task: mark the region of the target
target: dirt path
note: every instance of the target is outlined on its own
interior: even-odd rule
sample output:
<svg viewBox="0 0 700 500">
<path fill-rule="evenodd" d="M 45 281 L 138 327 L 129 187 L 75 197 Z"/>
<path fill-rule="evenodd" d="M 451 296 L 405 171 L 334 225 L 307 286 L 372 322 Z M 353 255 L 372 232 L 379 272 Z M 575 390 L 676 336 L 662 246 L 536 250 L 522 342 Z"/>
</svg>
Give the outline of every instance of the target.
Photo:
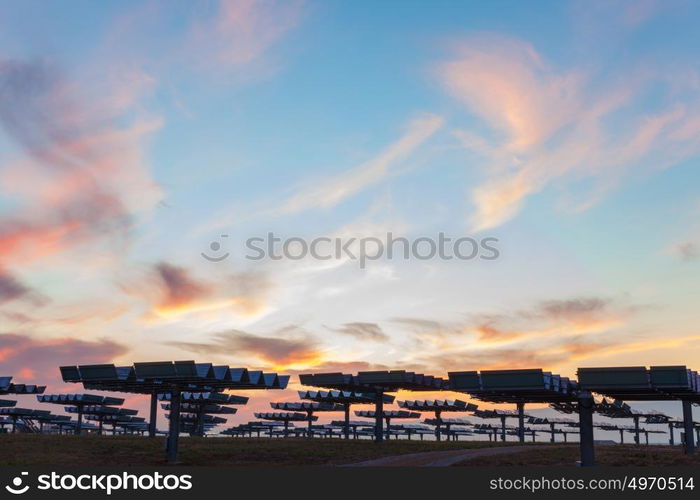
<svg viewBox="0 0 700 500">
<path fill-rule="evenodd" d="M 478 457 L 517 453 L 542 447 L 534 445 L 522 445 L 520 446 L 507 446 L 487 448 L 455 450 L 446 451 L 430 452 L 390 456 L 356 463 L 347 465 L 360 467 L 371 466 L 377 466 L 381 467 L 388 466 L 431 467 L 440 467 L 451 466 L 464 460 Z"/>
</svg>

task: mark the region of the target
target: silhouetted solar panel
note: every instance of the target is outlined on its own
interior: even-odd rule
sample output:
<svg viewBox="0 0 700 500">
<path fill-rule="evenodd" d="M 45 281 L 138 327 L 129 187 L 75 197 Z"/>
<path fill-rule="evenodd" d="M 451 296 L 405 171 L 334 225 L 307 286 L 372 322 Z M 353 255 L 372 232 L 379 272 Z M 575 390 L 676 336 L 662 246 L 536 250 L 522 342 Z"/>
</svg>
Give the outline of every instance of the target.
<svg viewBox="0 0 700 500">
<path fill-rule="evenodd" d="M 373 393 L 346 391 L 340 391 L 336 390 L 324 391 L 300 390 L 298 392 L 300 399 L 306 399 L 318 402 L 336 403 L 343 404 L 347 403 L 352 404 L 373 404 L 377 396 Z M 394 402 L 395 397 L 384 393 L 383 398 L 384 402 L 390 404 Z"/>
<path fill-rule="evenodd" d="M 290 412 L 257 412 L 253 414 L 257 418 L 265 420 L 269 420 L 286 422 L 297 421 L 306 421 L 311 420 L 315 421 L 318 420 L 318 417 L 312 416 L 311 417 L 306 414 L 302 413 Z"/>
<path fill-rule="evenodd" d="M 399 407 L 409 410 L 424 412 L 429 411 L 434 412 L 436 421 L 440 421 L 442 412 L 459 412 L 476 411 L 478 407 L 476 405 L 459 400 L 408 400 L 398 402 Z M 442 436 L 442 425 L 436 422 L 435 431 L 436 440 L 441 442 Z"/>
<path fill-rule="evenodd" d="M 270 402 L 271 407 L 278 410 L 295 411 L 320 412 L 331 412 L 344 411 L 344 406 L 337 404 L 313 402 Z"/>
<path fill-rule="evenodd" d="M 686 400 L 700 403 L 700 379 L 697 372 L 689 370 L 684 366 L 653 366 L 648 369 L 642 366 L 629 367 L 578 368 L 578 374 L 579 382 L 582 388 L 619 399 L 626 400 L 650 401 L 659 400 Z"/>
<path fill-rule="evenodd" d="M 401 419 L 408 418 L 420 418 L 420 413 L 413 412 L 401 410 L 393 410 L 389 411 L 384 411 L 381 416 L 386 419 L 388 418 L 390 419 L 401 418 Z M 375 411 L 369 410 L 359 410 L 355 411 L 355 415 L 360 417 L 373 418 L 376 416 Z"/>
<path fill-rule="evenodd" d="M 383 422 L 382 415 L 384 400 L 384 392 L 395 392 L 400 390 L 423 391 L 447 390 L 450 383 L 442 378 L 401 370 L 375 371 L 360 372 L 356 375 L 337 373 L 310 374 L 300 375 L 301 384 L 350 392 L 374 393 L 375 397 L 375 440 L 380 442 L 383 438 Z"/>
<path fill-rule="evenodd" d="M 17 395 L 30 394 L 39 394 L 43 393 L 46 387 L 45 386 L 41 386 L 26 384 L 18 384 L 12 383 L 13 376 L 2 376 L 0 379 L 0 395 L 17 394 Z"/>
<path fill-rule="evenodd" d="M 181 401 L 180 410 L 203 416 L 207 414 L 234 414 L 237 410 L 223 405 L 243 405 L 247 403 L 249 399 L 248 397 L 224 394 L 225 393 L 207 392 L 200 393 L 184 392 L 181 395 Z M 196 436 L 203 436 L 205 429 L 205 419 L 203 418 L 198 422 L 194 423 L 191 435 Z M 165 401 L 170 401 L 172 397 L 171 393 L 158 394 L 158 399 Z M 163 409 L 170 410 L 171 405 L 163 405 Z"/>
<path fill-rule="evenodd" d="M 497 403 L 535 403 L 565 401 L 574 401 L 578 387 L 576 383 L 565 377 L 538 369 L 525 369 L 521 370 L 494 370 L 453 372 L 449 372 L 450 388 L 455 391 L 467 393 L 480 400 Z"/>
<path fill-rule="evenodd" d="M 78 416 L 75 428 L 75 433 L 80 435 L 82 428 L 83 414 L 88 413 L 85 408 L 92 408 L 92 413 L 96 412 L 98 407 L 108 407 L 120 405 L 124 403 L 124 399 L 91 394 L 58 394 L 48 395 L 45 394 L 37 396 L 37 400 L 42 403 L 47 403 L 73 407 L 70 409 L 66 408 L 66 411 L 77 414 Z"/>
<path fill-rule="evenodd" d="M 180 412 L 195 413 L 202 412 L 205 414 L 235 414 L 238 409 L 229 407 L 217 405 L 196 405 L 189 403 L 182 403 L 180 407 Z M 171 407 L 169 404 L 161 404 L 162 408 L 167 411 L 170 411 Z"/>
<path fill-rule="evenodd" d="M 404 401 L 398 401 L 399 407 L 409 410 L 416 411 L 429 411 L 452 412 L 469 412 L 477 410 L 477 405 L 476 405 L 459 400 L 408 400 Z"/>
<path fill-rule="evenodd" d="M 59 367 L 65 382 L 82 382 L 86 389 L 145 394 L 151 394 L 149 435 L 154 436 L 158 394 L 170 394 L 172 413 L 178 416 L 182 393 L 187 392 L 215 393 L 230 389 L 285 389 L 288 383 L 289 376 L 207 363 L 196 363 L 188 359 L 187 361 L 164 361 L 135 363 L 131 366 L 118 367 L 112 364 L 68 366 Z M 177 460 L 179 428 L 180 418 L 172 418 L 170 422 L 170 427 L 167 454 L 169 463 Z"/>
<path fill-rule="evenodd" d="M 238 405 L 244 405 L 248 403 L 249 398 L 244 396 L 232 395 L 222 393 L 210 392 L 197 393 L 187 392 L 183 392 L 181 395 L 181 399 L 182 403 L 199 404 Z M 158 399 L 165 401 L 170 401 L 171 397 L 171 393 L 166 393 L 164 394 L 159 394 Z"/>
</svg>

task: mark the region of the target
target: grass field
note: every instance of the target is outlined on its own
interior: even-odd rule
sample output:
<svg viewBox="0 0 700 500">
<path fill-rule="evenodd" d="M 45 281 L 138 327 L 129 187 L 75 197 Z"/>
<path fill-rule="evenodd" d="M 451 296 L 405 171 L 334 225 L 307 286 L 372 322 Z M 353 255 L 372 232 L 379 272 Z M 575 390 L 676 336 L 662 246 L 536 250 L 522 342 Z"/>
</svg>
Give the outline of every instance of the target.
<svg viewBox="0 0 700 500">
<path fill-rule="evenodd" d="M 180 442 L 180 465 L 218 465 L 284 466 L 293 465 L 339 465 L 364 461 L 382 457 L 414 453 L 502 446 L 502 444 L 479 441 L 446 442 L 388 441 L 378 445 L 368 440 L 314 439 L 293 438 L 282 439 L 199 438 L 181 437 Z M 164 438 L 151 439 L 126 436 L 94 436 L 20 435 L 0 434 L 0 465 L 110 465 L 123 466 L 146 465 L 164 465 Z M 656 446 L 609 445 L 596 447 L 596 462 L 601 465 L 700 465 L 700 455 L 689 457 L 684 455 L 680 447 Z M 579 458 L 578 444 L 569 445 L 540 443 L 537 449 L 495 456 L 481 457 L 461 462 L 458 466 L 576 465 Z M 517 443 L 507 442 L 506 446 L 513 446 Z"/>
<path fill-rule="evenodd" d="M 402 440 L 385 442 L 379 445 L 368 440 L 314 439 L 293 438 L 281 439 L 208 438 L 180 437 L 180 464 L 185 465 L 334 465 L 356 462 L 390 455 L 494 446 L 488 442 L 426 442 Z M 152 439 L 124 436 L 69 436 L 24 434 L 18 435 L 6 434 L 0 436 L 0 465 L 164 465 L 164 437 Z"/>
<path fill-rule="evenodd" d="M 676 466 L 689 465 L 700 466 L 700 454 L 690 456 L 684 455 L 681 447 L 659 446 L 608 445 L 595 447 L 597 465 L 620 466 L 647 466 L 651 465 L 668 466 Z M 566 447 L 552 447 L 548 449 L 525 451 L 518 453 L 487 457 L 481 457 L 477 459 L 467 460 L 455 466 L 522 466 L 527 465 L 550 466 L 576 466 L 580 457 L 578 444 Z"/>
</svg>

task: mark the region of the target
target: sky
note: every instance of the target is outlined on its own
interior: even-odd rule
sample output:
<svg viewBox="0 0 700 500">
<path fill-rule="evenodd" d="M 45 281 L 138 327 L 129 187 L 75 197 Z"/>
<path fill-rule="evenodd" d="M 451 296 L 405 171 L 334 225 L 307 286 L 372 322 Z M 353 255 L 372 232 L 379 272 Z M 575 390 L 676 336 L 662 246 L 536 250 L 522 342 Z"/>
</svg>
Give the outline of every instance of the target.
<svg viewBox="0 0 700 500">
<path fill-rule="evenodd" d="M 189 359 L 291 373 L 290 389 L 298 389 L 297 373 L 403 369 L 443 376 L 451 370 L 541 367 L 571 377 L 583 366 L 700 364 L 699 302 L 700 250 L 700 32 L 696 29 L 700 5 L 690 1 L 385 2 L 301 1 L 0 1 L 0 370 L 20 382 L 48 383 L 50 393 L 77 390 L 61 383 L 57 367 L 64 364 Z M 352 258 L 250 259 L 246 241 L 272 234 L 280 238 L 407 238 L 495 238 L 496 259 L 378 258 L 361 265 Z M 272 400 L 295 400 L 295 391 L 257 394 L 236 419 L 244 421 Z M 143 399 L 131 397 L 130 405 L 146 408 Z"/>
</svg>

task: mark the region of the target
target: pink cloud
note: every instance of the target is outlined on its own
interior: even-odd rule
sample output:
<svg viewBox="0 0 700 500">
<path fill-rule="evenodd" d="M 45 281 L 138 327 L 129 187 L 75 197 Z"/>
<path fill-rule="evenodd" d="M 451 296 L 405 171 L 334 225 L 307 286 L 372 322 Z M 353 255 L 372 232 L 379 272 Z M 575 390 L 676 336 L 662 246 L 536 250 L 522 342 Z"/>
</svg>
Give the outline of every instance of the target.
<svg viewBox="0 0 700 500">
<path fill-rule="evenodd" d="M 700 145 L 694 139 L 699 128 L 697 117 L 700 100 L 691 90 L 698 73 L 681 68 L 664 68 L 638 64 L 621 68 L 619 74 L 603 77 L 589 70 L 557 68 L 526 42 L 506 37 L 482 36 L 473 38 L 459 47 L 454 58 L 438 67 L 439 78 L 451 94 L 464 104 L 467 110 L 484 122 L 493 134 L 487 138 L 465 131 L 456 131 L 455 135 L 466 148 L 481 156 L 487 165 L 485 180 L 473 189 L 471 194 L 475 209 L 470 221 L 474 230 L 482 230 L 501 225 L 516 216 L 528 198 L 555 182 L 561 185 L 585 177 L 595 178 L 600 185 L 587 198 L 574 203 L 573 210 L 582 210 L 596 202 L 598 197 L 621 180 L 633 166 L 638 170 L 669 166 L 700 151 Z M 664 106 L 652 112 L 645 111 L 643 101 L 653 89 L 665 89 Z"/>
<path fill-rule="evenodd" d="M 238 68 L 258 60 L 285 36 L 291 30 L 297 26 L 302 16 L 304 2 L 299 0 L 282 1 L 270 0 L 237 0 L 216 2 L 210 12 L 209 8 L 193 22 L 186 51 L 193 60 L 210 67 L 231 68 Z"/>
<path fill-rule="evenodd" d="M 67 81 L 55 67 L 46 62 L 0 61 L 0 125 L 17 146 L 18 153 L 0 178 L 0 184 L 13 195 L 21 209 L 0 218 L 0 262 L 16 264 L 59 252 L 65 248 L 106 236 L 125 235 L 132 216 L 136 211 L 151 207 L 159 198 L 159 189 L 151 179 L 142 157 L 142 138 L 160 125 L 158 120 L 136 120 L 124 127 L 119 120 L 125 109 L 118 109 L 110 100 L 110 95 L 101 100 L 77 88 L 77 83 Z"/>
</svg>

